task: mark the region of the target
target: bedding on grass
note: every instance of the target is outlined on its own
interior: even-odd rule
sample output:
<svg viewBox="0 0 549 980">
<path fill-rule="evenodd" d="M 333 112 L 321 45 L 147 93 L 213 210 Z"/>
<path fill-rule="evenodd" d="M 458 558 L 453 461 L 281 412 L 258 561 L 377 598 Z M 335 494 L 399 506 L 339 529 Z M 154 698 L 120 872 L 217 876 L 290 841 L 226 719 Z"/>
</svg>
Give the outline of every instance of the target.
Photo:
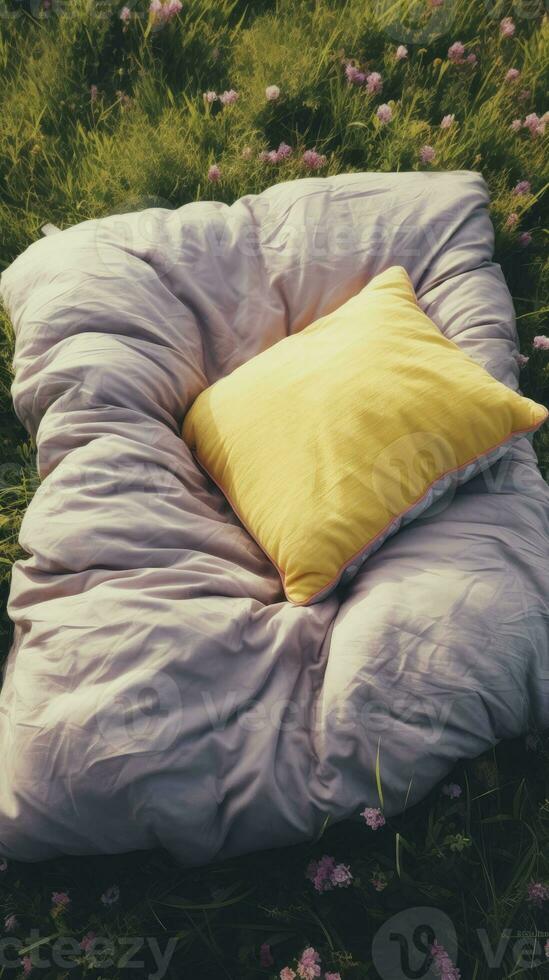
<svg viewBox="0 0 549 980">
<path fill-rule="evenodd" d="M 547 27 L 542 10 L 448 4 L 409 9 L 392 5 L 323 3 L 250 7 L 193 3 L 161 13 L 155 8 L 68 5 L 14 10 L 1 24 L 2 121 L 2 267 L 7 267 L 48 221 L 65 228 L 87 219 L 162 206 L 168 228 L 184 204 L 209 198 L 227 205 L 280 181 L 372 171 L 481 171 L 490 191 L 497 252 L 518 313 L 520 356 L 514 338 L 488 370 L 505 364 L 510 382 L 547 404 L 546 281 L 543 190 L 546 178 L 544 79 L 547 62 Z M 421 976 L 449 970 L 437 938 L 464 976 L 544 975 L 547 884 L 547 754 L 544 736 L 533 730 L 526 745 L 512 742 L 459 766 L 418 805 L 392 817 L 382 748 L 367 760 L 373 790 L 355 824 L 318 821 L 318 842 L 231 859 L 199 871 L 180 871 L 161 851 L 94 859 L 58 859 L 31 866 L 9 859 L 0 866 L 0 900 L 7 938 L 17 938 L 7 976 L 36 969 L 44 976 L 139 976 L 155 970 L 154 942 L 176 941 L 165 975 L 244 978 L 316 971 L 348 978 L 387 974 L 393 967 L 382 959 L 398 946 Z M 19 522 L 36 489 L 33 444 L 10 411 L 11 326 L 6 318 L 2 376 L 2 559 L 7 579 L 13 559 L 25 557 L 17 541 Z M 119 242 L 129 230 L 124 261 L 129 261 L 137 240 L 151 241 L 148 210 L 135 231 L 134 219 L 110 220 Z M 541 489 L 531 448 L 527 444 L 515 466 L 534 477 L 519 506 L 519 520 Z M 544 724 L 535 682 L 511 724 L 522 728 L 528 700 L 534 703 L 533 722 Z M 106 407 L 124 391 L 113 378 L 117 364 L 104 361 Z M 154 390 L 158 409 L 150 433 L 164 423 L 169 389 Z M 129 968 L 124 962 L 131 938 L 144 939 L 137 954 L 147 966 Z M 89 546 L 73 527 L 72 576 Z M 55 944 L 64 936 L 77 943 L 68 968 Z M 100 243 L 93 256 L 111 278 L 117 271 Z M 542 473 L 547 473 L 547 434 L 535 438 Z M 422 950 L 413 939 L 425 907 L 430 908 Z M 48 459 L 48 422 L 40 464 L 56 475 L 55 452 Z M 140 494 L 149 477 L 128 486 L 120 466 L 121 493 Z M 37 398 L 23 419 L 30 424 L 48 407 Z M 91 934 L 113 943 L 101 962 Z M 63 390 L 63 368 L 56 414 L 77 392 Z M 46 620 L 41 624 L 53 658 L 66 655 L 50 641 Z M 277 585 L 266 570 L 255 576 L 267 590 Z M 426 788 L 432 775 L 431 757 L 418 778 Z M 80 392 L 92 405 L 102 382 Z M 140 718 L 145 723 L 154 704 L 145 697 Z M 127 407 L 121 402 L 119 426 L 127 433 Z M 12 638 L 7 617 L 2 623 L 6 651 Z M 256 820 L 248 842 L 265 837 Z M 52 442 L 71 438 L 61 424 Z M 73 343 L 86 341 L 79 321 Z M 496 649 L 506 617 L 491 638 Z M 513 547 L 533 549 L 519 535 Z M 90 432 L 86 452 L 92 452 L 96 433 Z M 31 674 L 38 682 L 39 662 L 33 660 Z M 518 576 L 529 576 L 525 561 L 518 566 Z M 62 805 L 50 819 L 63 823 Z M 512 669 L 527 670 L 521 656 Z M 519 703 L 520 684 L 509 693 Z M 482 724 L 471 737 L 482 741 Z M 513 323 L 511 306 L 502 321 Z M 56 764 L 63 767 L 61 741 Z"/>
</svg>

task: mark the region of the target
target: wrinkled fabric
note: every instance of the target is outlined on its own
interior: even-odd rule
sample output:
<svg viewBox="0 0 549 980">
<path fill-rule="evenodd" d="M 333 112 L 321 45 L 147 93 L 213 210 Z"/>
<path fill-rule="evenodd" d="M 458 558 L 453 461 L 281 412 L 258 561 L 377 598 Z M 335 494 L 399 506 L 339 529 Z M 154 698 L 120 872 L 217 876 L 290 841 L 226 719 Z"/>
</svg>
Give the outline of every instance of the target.
<svg viewBox="0 0 549 980">
<path fill-rule="evenodd" d="M 499 740 L 549 723 L 549 492 L 525 437 L 497 465 L 442 500 L 385 544 L 350 584 L 316 606 L 294 607 L 284 600 L 279 576 L 194 460 L 179 435 L 184 412 L 202 389 L 272 344 L 339 306 L 385 268 L 399 263 L 407 269 L 423 309 L 445 333 L 507 386 L 518 387 L 513 306 L 500 269 L 492 260 L 493 240 L 486 185 L 476 173 L 355 174 L 286 182 L 232 204 L 192 203 L 174 211 L 155 209 L 86 222 L 32 244 L 3 274 L 0 289 L 16 328 L 14 403 L 18 415 L 37 442 L 41 484 L 25 515 L 19 540 L 30 557 L 15 564 L 8 610 L 16 628 L 0 697 L 0 854 L 32 861 L 64 853 L 100 853 L 165 846 L 184 864 L 194 865 L 264 847 L 288 844 L 314 836 L 326 821 L 356 816 L 361 808 L 381 805 L 375 770 L 378 762 L 384 811 L 392 815 L 419 801 L 459 758 L 475 756 Z"/>
</svg>

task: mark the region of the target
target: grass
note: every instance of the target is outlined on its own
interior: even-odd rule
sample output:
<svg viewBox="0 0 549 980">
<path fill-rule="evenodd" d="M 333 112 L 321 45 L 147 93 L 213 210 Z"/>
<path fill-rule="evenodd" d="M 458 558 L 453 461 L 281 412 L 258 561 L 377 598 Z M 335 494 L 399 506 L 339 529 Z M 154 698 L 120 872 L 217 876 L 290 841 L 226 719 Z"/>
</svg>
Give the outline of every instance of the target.
<svg viewBox="0 0 549 980">
<path fill-rule="evenodd" d="M 126 28 L 112 2 L 56 2 L 48 12 L 33 2 L 5 4 L 0 12 L 0 268 L 36 238 L 46 220 L 64 226 L 95 216 L 157 204 L 172 208 L 200 198 L 232 199 L 303 174 L 302 151 L 314 147 L 328 158 L 322 172 L 417 169 L 422 144 L 435 147 L 434 169 L 478 169 L 490 186 L 496 249 L 516 304 L 522 351 L 531 358 L 523 372 L 523 390 L 541 402 L 549 403 L 549 353 L 532 349 L 533 336 L 544 333 L 549 278 L 543 196 L 547 178 L 547 139 L 509 128 L 512 120 L 546 109 L 549 28 L 540 3 L 512 4 L 447 0 L 433 12 L 426 1 L 318 0 L 244 3 L 239 0 L 186 0 L 179 16 L 155 31 L 142 0 L 136 0 Z M 375 832 L 362 825 L 327 827 L 320 841 L 274 853 L 265 852 L 197 871 L 182 871 L 163 853 L 62 860 L 31 866 L 12 864 L 0 874 L 0 914 L 17 916 L 14 947 L 0 946 L 0 978 L 21 975 L 20 956 L 34 975 L 48 978 L 165 976 L 175 978 L 273 978 L 310 944 L 321 954 L 323 971 L 339 972 L 344 980 L 393 976 L 381 963 L 372 939 L 392 917 L 417 906 L 432 906 L 449 917 L 458 938 L 457 961 L 464 979 L 549 976 L 543 949 L 549 930 L 549 914 L 526 899 L 530 881 L 549 882 L 549 740 L 536 734 L 527 743 L 509 743 L 458 768 L 451 778 L 463 791 L 453 800 L 436 788 L 424 802 Z M 17 541 L 19 523 L 37 484 L 32 446 L 12 412 L 9 393 L 13 337 L 9 322 L 3 318 L 0 357 L 0 577 L 2 581 L 1 650 L 5 656 L 11 633 L 5 608 L 11 563 L 21 554 Z M 328 853 L 352 868 L 353 885 L 318 895 L 304 875 L 309 860 Z M 403 936 L 403 976 L 427 976 L 429 960 L 401 914 L 388 928 Z M 345 58 L 383 74 L 383 95 L 369 96 L 344 80 Z M 278 165 L 264 164 L 257 155 L 282 141 L 294 146 L 292 158 Z M 234 88 L 241 94 L 236 106 L 205 105 L 203 91 Z M 456 39 L 479 58 L 477 66 L 452 64 L 445 55 Z M 102 954 L 82 950 L 77 944 L 91 930 L 104 939 Z M 542 472 L 549 478 L 549 434 L 536 439 Z M 51 892 L 67 890 L 72 903 L 63 911 L 52 911 Z M 502 38 L 498 22 L 511 13 L 518 27 L 513 38 Z M 393 121 L 382 127 L 374 114 L 381 101 L 392 105 Z M 121 889 L 119 899 L 108 906 L 99 897 L 114 883 Z M 222 181 L 210 184 L 206 173 L 213 162 L 221 167 Z M 260 946 L 268 942 L 274 964 L 261 966 Z M 512 187 L 527 178 L 532 192 L 517 198 Z M 268 103 L 264 87 L 278 84 L 281 98 Z M 404 970 L 406 952 L 415 953 L 416 973 Z M 440 119 L 454 112 L 457 124 L 442 131 Z M 409 58 L 397 62 L 394 50 L 405 41 Z M 517 81 L 504 81 L 509 67 L 521 69 Z M 155 965 L 171 939 L 165 969 Z M 512 211 L 520 216 L 516 227 L 506 225 Z M 529 246 L 520 245 L 524 230 L 533 235 Z"/>
</svg>

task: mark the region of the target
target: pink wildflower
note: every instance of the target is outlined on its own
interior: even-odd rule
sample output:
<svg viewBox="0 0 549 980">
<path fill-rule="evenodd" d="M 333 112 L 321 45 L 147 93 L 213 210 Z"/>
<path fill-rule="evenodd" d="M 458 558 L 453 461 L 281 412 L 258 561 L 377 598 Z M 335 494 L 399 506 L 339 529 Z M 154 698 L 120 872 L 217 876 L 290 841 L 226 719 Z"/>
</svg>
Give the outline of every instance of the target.
<svg viewBox="0 0 549 980">
<path fill-rule="evenodd" d="M 368 807 L 359 814 L 364 817 L 366 824 L 373 830 L 377 830 L 385 825 L 386 821 L 381 809 Z"/>
<path fill-rule="evenodd" d="M 260 947 L 260 966 L 263 968 L 268 968 L 274 965 L 274 960 L 271 953 L 271 949 L 269 943 L 263 943 Z"/>
<path fill-rule="evenodd" d="M 313 980 L 320 975 L 321 971 L 320 965 L 320 956 L 313 947 L 308 947 L 303 952 L 300 958 L 297 968 L 297 973 L 301 980 Z"/>
<path fill-rule="evenodd" d="M 408 56 L 408 49 L 402 44 L 397 47 L 395 54 L 395 59 L 398 61 L 406 59 Z"/>
<path fill-rule="evenodd" d="M 318 861 L 311 861 L 306 870 L 306 877 L 311 881 L 318 892 L 323 892 L 333 888 L 332 879 L 332 874 L 335 868 L 335 858 L 325 855 Z"/>
<path fill-rule="evenodd" d="M 281 971 L 279 975 L 281 980 L 295 980 L 297 974 L 289 967 L 284 967 Z"/>
<path fill-rule="evenodd" d="M 182 4 L 181 0 L 168 0 L 166 8 L 166 19 L 168 20 L 174 17 L 179 14 L 182 9 Z"/>
<path fill-rule="evenodd" d="M 520 74 L 519 69 L 515 68 L 510 68 L 507 72 L 505 76 L 505 80 L 510 82 L 514 82 L 519 78 Z"/>
<path fill-rule="evenodd" d="M 7 932 L 13 932 L 18 926 L 18 921 L 15 915 L 11 914 L 5 918 L 4 923 L 4 927 Z"/>
<path fill-rule="evenodd" d="M 518 239 L 520 246 L 524 248 L 529 246 L 532 241 L 532 235 L 529 231 L 525 231 L 520 234 Z"/>
<path fill-rule="evenodd" d="M 155 19 L 161 18 L 163 15 L 163 6 L 161 0 L 151 0 L 149 7 L 149 13 L 152 18 Z"/>
<path fill-rule="evenodd" d="M 352 85 L 362 85 L 366 80 L 366 74 L 351 64 L 347 64 L 345 68 L 345 72 L 348 83 Z"/>
<path fill-rule="evenodd" d="M 527 180 L 520 180 L 515 186 L 512 193 L 516 196 L 520 196 L 525 195 L 530 193 L 531 189 L 531 183 Z"/>
<path fill-rule="evenodd" d="M 367 75 L 366 80 L 366 89 L 369 94 L 379 94 L 382 90 L 383 86 L 382 77 L 378 72 L 372 72 Z"/>
<path fill-rule="evenodd" d="M 387 104 L 381 104 L 378 108 L 376 113 L 377 117 L 382 124 L 387 124 L 391 121 L 393 117 L 393 113 L 391 107 Z"/>
<path fill-rule="evenodd" d="M 528 128 L 532 137 L 543 134 L 545 132 L 546 120 L 545 116 L 540 118 L 536 113 L 530 113 L 525 118 L 523 124 L 525 128 Z"/>
<path fill-rule="evenodd" d="M 526 356 L 519 352 L 516 354 L 515 359 L 520 369 L 528 364 L 530 357 Z"/>
<path fill-rule="evenodd" d="M 545 335 L 538 335 L 533 338 L 532 347 L 536 350 L 549 350 L 549 337 Z"/>
<path fill-rule="evenodd" d="M 348 887 L 351 883 L 353 879 L 353 876 L 348 865 L 339 864 L 332 870 L 331 881 L 334 887 Z"/>
<path fill-rule="evenodd" d="M 120 12 L 120 19 L 125 25 L 129 22 L 131 18 L 131 13 L 130 9 L 125 5 Z"/>
<path fill-rule="evenodd" d="M 208 169 L 207 178 L 212 183 L 219 182 L 221 178 L 221 171 L 220 167 L 216 164 L 212 164 Z"/>
<path fill-rule="evenodd" d="M 513 229 L 518 223 L 520 219 L 517 212 L 511 212 L 506 219 L 504 227 L 508 229 Z"/>
<path fill-rule="evenodd" d="M 91 931 L 85 934 L 80 942 L 80 946 L 83 951 L 87 953 L 91 949 L 96 938 L 96 932 Z"/>
<path fill-rule="evenodd" d="M 515 34 L 516 26 L 514 22 L 511 17 L 504 17 L 500 23 L 500 33 L 502 37 L 507 38 L 511 37 Z"/>
<path fill-rule="evenodd" d="M 456 41 L 449 47 L 447 55 L 450 61 L 457 64 L 462 63 L 464 56 L 465 48 L 462 42 Z"/>
<path fill-rule="evenodd" d="M 224 105 L 230 105 L 235 104 L 239 97 L 239 94 L 236 90 L 232 89 L 231 90 L 225 91 L 219 96 L 219 101 Z"/>
<path fill-rule="evenodd" d="M 517 132 L 521 129 L 523 124 L 521 119 L 517 118 L 518 119 L 513 120 L 511 124 L 510 123 L 510 128 L 513 132 Z"/>
<path fill-rule="evenodd" d="M 442 787 L 442 792 L 450 798 L 454 799 L 460 797 L 462 793 L 462 789 L 457 783 L 451 783 L 446 785 Z"/>
<path fill-rule="evenodd" d="M 266 99 L 269 101 L 276 101 L 280 96 L 280 88 L 276 85 L 271 85 L 266 87 L 265 92 Z"/>
<path fill-rule="evenodd" d="M 459 970 L 452 962 L 450 957 L 444 947 L 435 941 L 433 945 L 429 948 L 433 959 L 433 964 L 434 968 L 441 978 L 441 980 L 460 980 L 461 974 Z"/>
<path fill-rule="evenodd" d="M 26 955 L 22 958 L 21 963 L 24 975 L 27 976 L 30 974 L 33 968 L 31 957 Z"/>
<path fill-rule="evenodd" d="M 471 53 L 467 56 L 466 61 L 471 65 L 476 65 L 478 60 L 476 54 L 472 53 Z"/>
<path fill-rule="evenodd" d="M 120 890 L 118 885 L 111 885 L 101 896 L 101 901 L 104 905 L 108 906 L 112 905 L 119 901 L 120 895 Z"/>
<path fill-rule="evenodd" d="M 208 91 L 204 93 L 204 99 L 209 105 L 216 101 L 218 97 L 216 92 L 212 90 L 208 90 Z"/>
<path fill-rule="evenodd" d="M 70 903 L 70 898 L 66 892 L 52 892 L 52 904 L 55 911 L 59 911 L 63 909 L 68 907 Z"/>
<path fill-rule="evenodd" d="M 543 902 L 549 898 L 549 888 L 545 885 L 541 883 L 530 882 L 527 887 L 527 899 L 533 904 L 539 907 L 543 906 Z"/>
<path fill-rule="evenodd" d="M 326 164 L 327 160 L 326 156 L 317 152 L 316 149 L 305 150 L 302 156 L 302 162 L 305 167 L 310 170 L 317 170 L 321 168 Z"/>
<path fill-rule="evenodd" d="M 424 164 L 429 164 L 433 162 L 435 158 L 436 154 L 434 148 L 429 145 L 424 145 L 419 152 L 420 161 Z"/>
<path fill-rule="evenodd" d="M 449 129 L 454 125 L 455 121 L 455 114 L 446 114 L 442 119 L 440 125 L 441 129 Z"/>
<path fill-rule="evenodd" d="M 292 155 L 293 151 L 292 147 L 285 143 L 286 142 L 281 142 L 276 152 L 279 161 L 284 160 L 288 158 Z"/>
<path fill-rule="evenodd" d="M 336 864 L 334 858 L 325 854 L 319 861 L 311 861 L 306 870 L 306 877 L 311 881 L 318 892 L 322 892 L 330 890 L 336 887 L 348 887 L 353 880 L 353 876 L 348 865 L 340 864 Z"/>
</svg>

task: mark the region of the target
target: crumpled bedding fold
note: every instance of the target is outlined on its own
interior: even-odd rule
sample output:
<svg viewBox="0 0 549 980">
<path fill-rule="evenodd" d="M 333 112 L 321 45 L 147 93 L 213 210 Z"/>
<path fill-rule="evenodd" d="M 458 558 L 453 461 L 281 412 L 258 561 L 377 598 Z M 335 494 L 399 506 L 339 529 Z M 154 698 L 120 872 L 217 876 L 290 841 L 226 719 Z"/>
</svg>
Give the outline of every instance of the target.
<svg viewBox="0 0 549 980">
<path fill-rule="evenodd" d="M 14 405 L 37 444 L 41 484 L 24 517 L 20 540 L 29 557 L 15 564 L 8 608 L 16 629 L 0 697 L 0 854 L 31 861 L 65 853 L 100 853 L 165 846 L 184 864 L 195 865 L 259 848 L 290 844 L 316 835 L 325 821 L 355 816 L 364 806 L 380 806 L 375 767 L 379 759 L 384 811 L 391 815 L 420 800 L 459 758 L 477 755 L 497 741 L 549 723 L 549 495 L 528 439 L 522 439 L 505 458 L 386 542 L 348 586 L 315 607 L 295 607 L 284 601 L 279 576 L 193 459 L 179 435 L 183 414 L 201 390 L 252 356 L 338 306 L 391 264 L 406 267 L 424 309 L 443 331 L 502 382 L 518 387 L 517 342 L 512 303 L 500 269 L 492 260 L 493 242 L 486 186 L 478 173 L 357 174 L 289 181 L 228 205 L 206 202 L 88 221 L 32 244 L 3 274 L 0 289 L 16 330 Z"/>
</svg>

